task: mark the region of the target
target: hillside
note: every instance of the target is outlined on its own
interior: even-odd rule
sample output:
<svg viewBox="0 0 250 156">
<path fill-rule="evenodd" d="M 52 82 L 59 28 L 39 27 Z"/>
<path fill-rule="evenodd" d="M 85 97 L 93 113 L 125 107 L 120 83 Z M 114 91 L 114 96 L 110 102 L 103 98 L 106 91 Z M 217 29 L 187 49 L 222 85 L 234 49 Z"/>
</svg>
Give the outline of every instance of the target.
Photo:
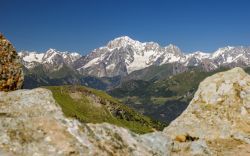
<svg viewBox="0 0 250 156">
<path fill-rule="evenodd" d="M 120 126 L 125 127 L 137 133 L 141 133 L 152 132 L 154 128 L 160 130 L 165 126 L 157 122 L 153 121 L 149 118 L 142 115 L 131 109 L 114 98 L 101 91 L 80 86 L 51 86 L 45 88 L 51 90 L 56 101 L 62 108 L 62 110 L 67 117 L 72 117 L 77 119 L 80 121 L 87 123 L 100 123 L 105 122 Z"/>
<path fill-rule="evenodd" d="M 223 68 L 218 70 L 210 72 L 205 72 L 204 70 L 197 68 L 193 68 L 182 73 L 174 75 L 164 79 L 155 82 L 139 80 L 132 80 L 124 82 L 118 87 L 114 89 L 109 91 L 109 94 L 120 99 L 122 102 L 144 114 L 153 118 L 153 119 L 168 123 L 169 123 L 182 113 L 183 109 L 184 111 L 188 105 L 188 104 L 193 97 L 194 93 L 197 89 L 200 82 L 207 77 L 217 72 L 227 70 Z"/>
<path fill-rule="evenodd" d="M 31 69 L 27 69 L 27 68 L 23 66 L 24 74 L 25 77 L 24 82 L 24 88 L 27 89 L 31 89 L 42 86 L 47 86 L 68 85 L 82 85 L 98 89 L 105 90 L 108 88 L 118 84 L 120 81 L 120 77 L 115 77 L 111 78 L 105 77 L 101 78 L 85 75 L 81 75 L 76 71 L 70 67 L 64 64 L 57 70 L 49 71 L 44 65 L 40 64 Z"/>
<path fill-rule="evenodd" d="M 184 71 L 188 70 L 188 68 L 178 63 L 167 63 L 169 64 L 164 64 L 159 66 L 155 65 L 150 66 L 143 69 L 137 70 L 132 72 L 128 75 L 123 78 L 122 81 L 137 80 L 151 81 L 155 81 L 159 80 L 164 79 L 167 77 L 184 72 Z"/>
</svg>

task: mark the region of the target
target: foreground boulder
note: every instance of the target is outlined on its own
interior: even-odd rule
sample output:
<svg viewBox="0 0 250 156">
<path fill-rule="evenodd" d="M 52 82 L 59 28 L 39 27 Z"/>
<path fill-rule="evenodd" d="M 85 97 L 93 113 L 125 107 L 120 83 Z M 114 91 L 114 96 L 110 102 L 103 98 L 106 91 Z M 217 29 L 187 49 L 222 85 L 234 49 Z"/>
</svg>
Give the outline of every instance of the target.
<svg viewBox="0 0 250 156">
<path fill-rule="evenodd" d="M 15 50 L 11 43 L 6 39 L 4 37 L 0 32 L 0 91 L 9 91 L 16 90 L 21 88 L 23 84 L 24 77 L 22 69 L 22 66 L 19 59 L 18 55 Z"/>
<path fill-rule="evenodd" d="M 166 135 L 179 142 L 183 142 L 199 140 L 203 140 L 203 148 L 209 149 L 211 145 L 210 154 L 227 155 L 234 150 L 237 151 L 241 148 L 245 148 L 250 152 L 250 111 L 250 76 L 244 72 L 241 68 L 235 68 L 225 72 L 221 72 L 207 78 L 202 82 L 200 84 L 198 89 L 186 110 L 175 120 L 167 127 L 163 130 Z M 207 153 L 209 153 L 208 149 Z"/>
</svg>

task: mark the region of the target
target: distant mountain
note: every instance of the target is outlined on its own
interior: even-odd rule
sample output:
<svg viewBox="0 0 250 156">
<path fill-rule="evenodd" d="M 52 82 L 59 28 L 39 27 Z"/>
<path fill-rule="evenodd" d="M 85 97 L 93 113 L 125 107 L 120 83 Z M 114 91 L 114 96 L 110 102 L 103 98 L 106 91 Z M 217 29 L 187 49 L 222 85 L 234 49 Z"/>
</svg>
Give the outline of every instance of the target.
<svg viewBox="0 0 250 156">
<path fill-rule="evenodd" d="M 92 76 L 79 74 L 79 72 L 73 68 L 73 63 L 77 61 L 81 60 L 81 55 L 77 53 L 73 52 L 61 52 L 54 49 L 50 49 L 43 53 L 23 51 L 18 53 L 21 59 L 24 66 L 23 65 L 24 74 L 25 72 L 24 88 L 29 89 L 38 87 L 42 86 L 61 85 L 82 85 L 87 86 L 98 89 L 105 90 L 114 84 L 119 83 L 120 77 L 108 78 L 100 78 Z"/>
<path fill-rule="evenodd" d="M 211 53 L 210 59 L 214 61 L 217 65 L 218 66 L 228 66 L 232 67 L 239 66 L 249 66 L 250 64 L 250 47 L 245 47 L 241 46 L 237 47 L 232 47 L 228 46 L 228 47 L 221 48 L 217 50 L 217 51 L 212 54 Z"/>
<path fill-rule="evenodd" d="M 80 74 L 98 77 L 111 77 L 118 76 L 125 77 L 132 72 L 146 68 L 150 66 L 159 66 L 172 63 L 181 64 L 179 67 L 184 68 L 181 66 L 190 67 L 200 67 L 207 71 L 211 71 L 221 67 L 233 67 L 237 66 L 244 67 L 250 65 L 250 48 L 241 46 L 235 47 L 227 46 L 229 47 L 220 48 L 216 51 L 212 53 L 206 53 L 198 51 L 193 53 L 185 54 L 176 46 L 171 44 L 167 46 L 163 47 L 154 42 L 145 42 L 143 43 L 132 39 L 127 36 L 122 36 L 108 42 L 106 46 L 95 49 L 85 56 L 81 56 L 79 53 L 71 52 L 61 52 L 54 49 L 50 49 L 44 53 L 30 52 L 25 51 L 19 52 L 19 54 L 25 67 L 29 69 L 33 68 L 41 64 L 51 71 L 59 70 L 64 64 L 79 72 Z M 176 70 L 182 70 L 181 68 Z"/>
<path fill-rule="evenodd" d="M 33 68 L 41 64 L 46 66 L 48 69 L 53 70 L 57 70 L 63 66 L 63 64 L 65 64 L 71 66 L 73 63 L 74 62 L 81 57 L 81 55 L 75 52 L 61 52 L 54 49 L 49 49 L 49 50 L 43 53 L 33 52 L 26 51 L 22 51 L 18 53 L 22 61 L 24 66 L 29 69 Z"/>
<path fill-rule="evenodd" d="M 179 48 L 173 45 L 165 46 L 167 47 L 162 47 L 158 44 L 153 42 L 148 42 L 142 43 L 138 41 L 132 39 L 126 36 L 124 36 L 115 39 L 109 42 L 106 46 L 98 48 L 94 50 L 84 58 L 83 64 L 76 66 L 77 69 L 80 73 L 85 74 L 92 75 L 100 77 L 106 76 L 111 77 L 119 75 L 121 76 L 125 76 L 134 71 L 139 70 L 152 65 L 161 65 L 166 63 L 179 62 L 185 62 L 185 55 L 183 55 Z"/>
<path fill-rule="evenodd" d="M 162 64 L 177 63 L 181 64 L 186 67 L 197 66 L 202 67 L 206 71 L 211 71 L 223 66 L 226 67 L 232 67 L 239 66 L 244 67 L 250 65 L 250 48 L 241 46 L 239 47 L 229 47 L 220 48 L 216 51 L 212 53 L 205 53 L 200 51 L 188 54 L 183 53 L 177 46 L 171 44 L 165 47 L 163 47 L 158 44 L 154 42 L 147 42 L 143 43 L 132 39 L 127 36 L 123 36 L 113 40 L 109 42 L 106 46 L 98 48 L 94 50 L 86 56 L 82 57 L 80 61 L 76 61 L 74 68 L 78 70 L 81 74 L 85 74 L 100 77 L 111 77 L 119 75 L 120 76 L 126 76 L 134 71 L 143 69 L 152 65 L 157 66 L 164 65 Z"/>
</svg>

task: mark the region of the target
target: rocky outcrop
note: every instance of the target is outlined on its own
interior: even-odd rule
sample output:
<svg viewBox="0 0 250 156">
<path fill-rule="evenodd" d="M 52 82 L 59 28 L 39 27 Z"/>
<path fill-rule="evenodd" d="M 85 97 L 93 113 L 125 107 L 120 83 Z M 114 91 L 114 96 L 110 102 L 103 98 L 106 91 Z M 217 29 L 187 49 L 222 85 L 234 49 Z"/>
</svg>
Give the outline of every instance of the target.
<svg viewBox="0 0 250 156">
<path fill-rule="evenodd" d="M 4 38 L 4 37 L 0 32 L 0 91 L 8 91 L 20 89 L 22 87 L 24 78 L 22 70 L 20 61 L 15 49 L 12 45 L 8 40 Z"/>
<path fill-rule="evenodd" d="M 206 150 L 207 154 L 223 154 L 219 152 L 230 154 L 233 150 L 237 151 L 240 147 L 245 149 L 249 148 L 250 140 L 250 76 L 244 72 L 241 68 L 235 68 L 226 72 L 218 73 L 205 79 L 200 85 L 193 99 L 186 110 L 184 111 L 182 115 L 172 122 L 168 127 L 164 129 L 164 134 L 179 142 L 195 141 L 194 140 L 204 141 L 202 147 Z"/>
</svg>

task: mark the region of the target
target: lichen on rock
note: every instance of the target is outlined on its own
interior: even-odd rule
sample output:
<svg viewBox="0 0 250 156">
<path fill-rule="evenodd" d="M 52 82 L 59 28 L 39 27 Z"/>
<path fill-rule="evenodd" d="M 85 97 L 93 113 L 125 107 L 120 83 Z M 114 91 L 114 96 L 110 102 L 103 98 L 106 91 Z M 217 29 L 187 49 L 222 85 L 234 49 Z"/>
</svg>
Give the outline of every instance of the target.
<svg viewBox="0 0 250 156">
<path fill-rule="evenodd" d="M 0 91 L 10 91 L 14 90 L 21 89 L 23 85 L 24 77 L 21 64 L 17 53 L 15 49 L 9 41 L 0 33 Z"/>
</svg>

